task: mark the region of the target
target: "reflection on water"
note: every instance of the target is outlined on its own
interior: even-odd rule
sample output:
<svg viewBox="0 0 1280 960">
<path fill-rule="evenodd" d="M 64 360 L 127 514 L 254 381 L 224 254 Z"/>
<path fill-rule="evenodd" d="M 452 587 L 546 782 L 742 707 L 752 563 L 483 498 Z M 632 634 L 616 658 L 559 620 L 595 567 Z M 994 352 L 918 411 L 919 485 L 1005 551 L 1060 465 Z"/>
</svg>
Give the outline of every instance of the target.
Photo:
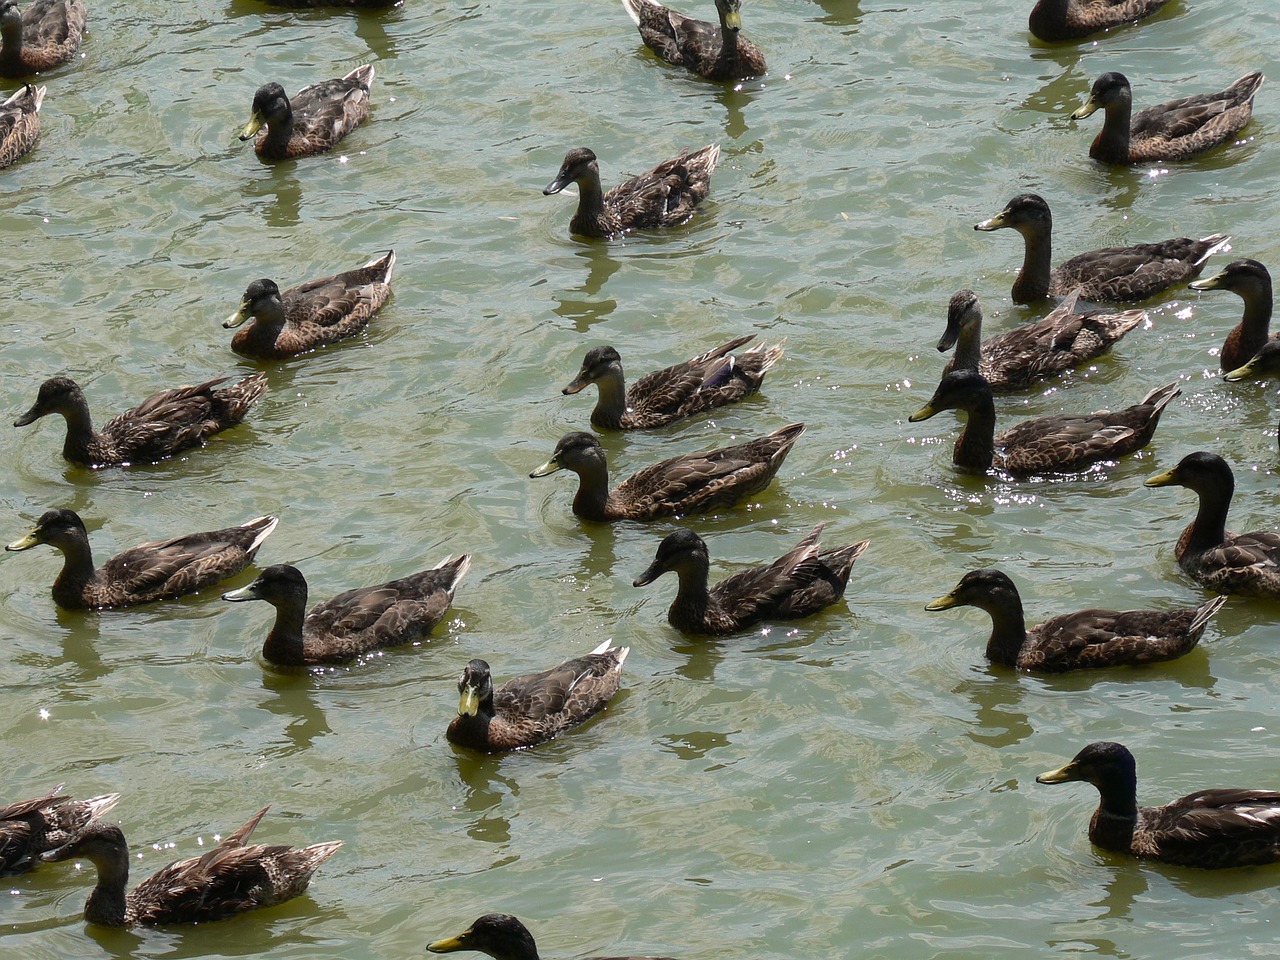
<svg viewBox="0 0 1280 960">
<path fill-rule="evenodd" d="M 253 205 L 261 214 L 266 225 L 275 228 L 296 227 L 301 218 L 302 183 L 294 174 L 298 165 L 297 160 L 274 161 L 269 164 L 270 175 L 246 182 L 242 189 L 245 197 L 269 201 Z"/>
<path fill-rule="evenodd" d="M 484 756 L 453 747 L 459 776 L 468 789 L 464 802 L 465 809 L 473 815 L 467 832 L 473 839 L 492 844 L 505 845 L 511 841 L 511 826 L 509 820 L 499 811 L 508 795 L 514 800 L 519 797 L 519 786 L 516 780 L 500 775 L 501 756 Z"/>
</svg>

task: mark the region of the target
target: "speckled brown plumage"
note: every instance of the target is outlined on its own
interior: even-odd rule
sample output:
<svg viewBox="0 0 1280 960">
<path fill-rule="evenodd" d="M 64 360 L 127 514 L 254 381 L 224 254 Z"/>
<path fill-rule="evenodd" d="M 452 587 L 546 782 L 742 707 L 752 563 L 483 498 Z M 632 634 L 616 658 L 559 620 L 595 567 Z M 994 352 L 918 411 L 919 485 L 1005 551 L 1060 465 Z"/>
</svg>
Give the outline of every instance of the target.
<svg viewBox="0 0 1280 960">
<path fill-rule="evenodd" d="M 0 77 L 22 77 L 52 69 L 72 60 L 80 45 L 87 19 L 87 12 L 83 0 L 32 0 L 24 10 L 13 0 L 3 0 L 0 4 Z"/>
<path fill-rule="evenodd" d="M 719 24 L 688 17 L 654 0 L 623 0 L 624 7 L 635 23 L 645 44 L 663 60 L 675 66 L 682 66 L 703 78 L 720 81 L 739 81 L 763 75 L 767 68 L 766 59 L 759 47 L 741 34 L 740 0 L 715 0 Z"/>
<path fill-rule="evenodd" d="M 1136 21 L 1157 12 L 1169 0 L 1038 0 L 1029 16 L 1028 26 L 1032 34 L 1042 41 L 1051 42 L 1080 39 L 1094 33 Z"/>
<path fill-rule="evenodd" d="M 83 800 L 62 794 L 61 784 L 43 796 L 0 806 L 0 877 L 24 872 L 32 867 L 39 855 L 69 842 L 91 822 L 112 809 L 119 800 L 120 794 L 109 794 Z"/>
<path fill-rule="evenodd" d="M 1221 272 L 1190 284 L 1192 289 L 1204 291 L 1222 289 L 1236 293 L 1243 300 L 1244 308 L 1242 319 L 1227 335 L 1220 352 L 1221 369 L 1228 373 L 1241 367 L 1258 354 L 1272 337 L 1269 329 L 1273 307 L 1272 281 L 1268 269 L 1258 261 L 1245 258 L 1230 262 Z"/>
<path fill-rule="evenodd" d="M 340 78 L 326 80 L 303 88 L 290 99 L 280 84 L 273 82 L 264 85 L 256 91 L 252 106 L 252 117 L 241 131 L 240 138 L 243 142 L 257 135 L 255 150 L 258 156 L 267 160 L 282 160 L 327 152 L 369 116 L 370 89 L 375 77 L 374 66 L 366 63 Z"/>
<path fill-rule="evenodd" d="M 40 137 L 40 120 L 39 111 L 46 92 L 46 87 L 36 87 L 26 84 L 0 104 L 0 169 L 7 167 L 31 151 Z"/>
</svg>

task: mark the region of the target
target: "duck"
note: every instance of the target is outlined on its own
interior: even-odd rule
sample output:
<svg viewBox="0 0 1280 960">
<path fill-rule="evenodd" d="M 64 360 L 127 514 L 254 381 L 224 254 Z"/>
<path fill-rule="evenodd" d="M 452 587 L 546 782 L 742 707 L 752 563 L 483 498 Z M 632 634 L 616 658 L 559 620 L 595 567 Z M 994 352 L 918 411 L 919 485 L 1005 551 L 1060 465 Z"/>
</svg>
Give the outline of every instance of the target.
<svg viewBox="0 0 1280 960">
<path fill-rule="evenodd" d="M 13 422 L 15 427 L 26 426 L 47 415 L 60 414 L 67 424 L 62 456 L 71 463 L 96 469 L 155 463 L 204 444 L 210 436 L 242 422 L 248 411 L 267 391 L 266 374 L 258 372 L 229 383 L 231 377 L 219 377 L 197 384 L 160 391 L 108 421 L 99 432 L 94 430 L 85 394 L 77 382 L 67 376 L 55 376 L 42 382 L 32 407 Z"/>
<path fill-rule="evenodd" d="M 358 9 L 389 9 L 403 4 L 404 0 L 266 0 L 276 6 L 296 9 L 334 7 Z"/>
<path fill-rule="evenodd" d="M 233 602 L 264 600 L 276 608 L 275 622 L 261 648 L 265 660 L 285 667 L 349 662 L 370 651 L 424 641 L 443 617 L 452 602 L 457 585 L 470 568 L 471 559 L 467 554 L 448 558 L 432 568 L 390 582 L 349 590 L 306 610 L 308 587 L 302 572 L 290 564 L 267 566 L 249 586 L 222 594 L 222 600 Z"/>
<path fill-rule="evenodd" d="M 1077 286 L 1044 318 L 981 341 L 981 328 L 983 316 L 980 301 L 971 289 L 962 289 L 953 295 L 949 304 L 946 328 L 936 347 L 942 353 L 955 346 L 955 354 L 944 367 L 943 374 L 956 370 L 971 370 L 980 372 L 994 392 L 1008 392 L 1027 388 L 1037 381 L 1068 371 L 1101 355 L 1128 332 L 1149 320 L 1145 309 L 1116 312 L 1076 310 L 1081 290 Z"/>
<path fill-rule="evenodd" d="M 363 330 L 388 298 L 396 259 L 394 251 L 390 250 L 359 268 L 305 282 L 282 291 L 273 280 L 266 278 L 256 280 L 249 284 L 236 311 L 221 324 L 227 329 L 239 328 L 232 339 L 231 348 L 239 355 L 262 360 L 287 359 L 352 336 Z"/>
<path fill-rule="evenodd" d="M 1037 194 L 1023 194 L 1013 198 L 1000 213 L 975 225 L 975 230 L 988 232 L 1004 228 L 1013 228 L 1022 235 L 1025 247 L 1024 261 L 1012 287 L 1012 299 L 1019 304 L 1035 303 L 1049 296 L 1064 297 L 1079 285 L 1083 299 L 1107 302 L 1146 300 L 1172 286 L 1198 277 L 1208 258 L 1228 245 L 1231 237 L 1223 234 L 1214 234 L 1200 239 L 1176 238 L 1123 248 L 1104 248 L 1077 255 L 1052 270 L 1052 216 L 1047 202 Z"/>
<path fill-rule="evenodd" d="M 532 935 L 525 925 L 514 916 L 502 914 L 487 914 L 477 919 L 465 930 L 455 936 L 435 941 L 427 945 L 427 951 L 435 953 L 447 953 L 459 951 L 474 951 L 483 953 L 496 960 L 539 960 L 539 955 Z M 594 957 L 589 960 L 674 960 L 668 957 L 652 958 L 630 956 L 626 957 Z"/>
<path fill-rule="evenodd" d="M 611 491 L 604 450 L 593 435 L 583 432 L 566 433 L 558 442 L 551 459 L 529 474 L 533 479 L 562 470 L 570 470 L 578 475 L 579 485 L 572 508 L 575 515 L 585 520 L 608 522 L 627 519 L 644 521 L 696 511 L 708 511 L 731 505 L 766 488 L 805 429 L 803 423 L 793 423 L 765 436 L 732 446 L 670 458 L 640 470 Z"/>
<path fill-rule="evenodd" d="M 1037 38 L 1047 43 L 1080 39 L 1101 31 L 1136 21 L 1157 12 L 1169 0 L 1038 0 L 1029 16 L 1028 29 Z"/>
<path fill-rule="evenodd" d="M 766 59 L 759 47 L 741 34 L 740 0 L 715 0 L 719 25 L 688 17 L 654 0 L 622 0 L 624 7 L 636 25 L 645 44 L 664 61 L 674 66 L 683 66 L 691 72 L 709 80 L 720 81 L 742 81 L 763 75 L 767 68 Z"/>
<path fill-rule="evenodd" d="M 1255 96 L 1264 79 L 1260 72 L 1254 71 L 1242 77 L 1222 91 L 1190 96 L 1145 108 L 1131 118 L 1132 94 L 1129 80 L 1119 72 L 1106 72 L 1096 79 L 1084 104 L 1071 114 L 1071 120 L 1083 120 L 1101 108 L 1105 111 L 1103 128 L 1091 144 L 1089 155 L 1098 162 L 1121 165 L 1185 160 L 1232 140 L 1250 120 Z"/>
<path fill-rule="evenodd" d="M 102 609 L 126 607 L 196 593 L 243 570 L 253 559 L 264 540 L 275 530 L 279 520 L 272 516 L 261 516 L 238 526 L 177 536 L 166 540 L 143 543 L 109 559 L 102 567 L 95 569 L 86 529 L 79 515 L 68 509 L 53 509 L 45 512 L 26 536 L 5 546 L 7 551 L 23 551 L 44 543 L 62 552 L 65 562 L 51 589 L 54 601 L 64 609 Z"/>
<path fill-rule="evenodd" d="M 51 70 L 72 60 L 79 48 L 87 20 L 87 13 L 83 0 L 34 0 L 22 11 L 15 0 L 3 0 L 0 4 L 0 76 L 17 78 Z"/>
<path fill-rule="evenodd" d="M 481 659 L 471 659 L 456 682 L 460 697 L 458 712 L 446 729 L 446 738 L 457 746 L 485 753 L 498 753 L 527 748 L 556 737 L 560 732 L 585 721 L 603 709 L 619 688 L 623 664 L 629 652 L 629 647 L 612 648 L 607 640 L 586 655 L 569 659 L 546 671 L 513 678 L 494 689 L 489 664 Z"/>
<path fill-rule="evenodd" d="M 1272 338 L 1269 328 L 1273 306 L 1272 283 L 1268 269 L 1257 260 L 1242 258 L 1231 262 L 1220 272 L 1212 276 L 1192 282 L 1189 286 L 1197 291 L 1228 290 L 1238 295 L 1245 305 L 1241 321 L 1230 331 L 1220 351 L 1220 363 L 1222 371 L 1229 373 L 1243 366 L 1262 350 Z"/>
<path fill-rule="evenodd" d="M 1101 799 L 1088 828 L 1089 839 L 1096 846 L 1138 858 L 1186 866 L 1215 869 L 1274 863 L 1280 859 L 1280 791 L 1242 788 L 1205 788 L 1161 806 L 1138 806 L 1136 796 L 1136 762 L 1130 750 L 1116 742 L 1094 742 L 1080 750 L 1068 764 L 1035 777 L 1038 783 L 1088 782 L 1097 788 Z"/>
<path fill-rule="evenodd" d="M 41 796 L 0 806 L 0 876 L 12 875 L 32 869 L 41 854 L 67 843 L 89 824 L 114 808 L 120 797 L 118 793 L 106 794 L 81 801 L 62 793 L 63 784 Z"/>
<path fill-rule="evenodd" d="M 1224 373 L 1223 379 L 1230 382 L 1236 382 L 1280 375 L 1280 339 L 1272 338 L 1267 341 L 1249 361 L 1237 368 Z"/>
<path fill-rule="evenodd" d="M 767 620 L 799 619 L 814 614 L 843 598 L 853 565 L 870 544 L 867 540 L 828 550 L 820 550 L 818 544 L 824 525 L 820 523 L 786 554 L 771 563 L 747 569 L 722 580 L 708 590 L 709 554 L 704 540 L 695 532 L 684 527 L 664 537 L 650 566 L 632 582 L 635 587 L 647 586 L 665 573 L 674 571 L 680 580 L 677 594 L 668 612 L 668 623 L 684 633 L 720 635 L 734 633 Z"/>
<path fill-rule="evenodd" d="M 909 423 L 925 420 L 944 410 L 960 409 L 968 412 L 968 420 L 953 448 L 953 463 L 962 469 L 985 473 L 994 466 L 1010 474 L 1023 477 L 1078 471 L 1096 462 L 1113 460 L 1140 449 L 1150 442 L 1166 404 L 1181 393 L 1176 381 L 1152 390 L 1138 404 L 1116 411 L 1100 411 L 1088 414 L 1059 414 L 1030 419 L 996 436 L 993 394 L 984 376 L 971 370 L 954 370 L 943 377 L 929 402 L 909 417 Z"/>
<path fill-rule="evenodd" d="M 0 169 L 8 167 L 33 149 L 40 135 L 40 120 L 39 113 L 47 88 L 26 84 L 0 104 Z"/>
<path fill-rule="evenodd" d="M 1198 606 L 1170 611 L 1089 609 L 1055 616 L 1030 629 L 1026 627 L 1020 595 L 1012 580 L 1000 570 L 990 568 L 968 571 L 952 591 L 927 603 L 925 610 L 938 611 L 963 606 L 975 606 L 991 615 L 993 629 L 986 646 L 986 657 L 990 662 L 1032 673 L 1056 673 L 1082 669 L 1154 663 L 1171 660 L 1187 654 L 1197 645 L 1208 623 L 1228 599 L 1218 596 Z"/>
<path fill-rule="evenodd" d="M 1234 477 L 1231 469 L 1224 459 L 1213 453 L 1198 451 L 1187 455 L 1173 468 L 1144 481 L 1146 487 L 1183 486 L 1195 492 L 1200 500 L 1197 515 L 1181 534 L 1175 546 L 1175 555 L 1181 568 L 1196 581 L 1218 593 L 1280 600 L 1280 534 L 1273 531 L 1257 531 L 1237 535 L 1226 531 L 1226 520 L 1234 490 Z"/>
<path fill-rule="evenodd" d="M 691 218 L 695 208 L 708 195 L 711 176 L 719 160 L 720 147 L 714 143 L 664 161 L 649 171 L 631 178 L 605 193 L 602 188 L 597 157 L 590 148 L 578 147 L 568 152 L 556 176 L 543 190 L 544 196 L 559 193 L 572 182 L 579 186 L 579 204 L 570 224 L 572 234 L 595 238 L 614 238 L 634 229 L 663 228 L 682 224 Z"/>
<path fill-rule="evenodd" d="M 98 872 L 98 880 L 86 903 L 83 917 L 90 923 L 110 927 L 125 927 L 134 925 L 191 924 L 221 920 L 249 910 L 276 905 L 296 897 L 306 889 L 316 869 L 344 844 L 338 839 L 299 848 L 281 844 L 250 844 L 250 837 L 269 807 L 264 807 L 246 823 L 201 856 L 178 860 L 164 867 L 126 893 L 130 859 L 126 840 L 119 826 L 99 821 L 92 822 L 71 842 L 41 855 L 42 861 L 59 862 L 75 859 L 92 861 Z"/>
<path fill-rule="evenodd" d="M 759 344 L 739 354 L 732 353 L 756 337 L 747 333 L 686 361 L 649 373 L 627 388 L 621 358 L 616 349 L 608 345 L 595 347 L 588 351 L 574 380 L 561 390 L 564 395 L 574 395 L 594 383 L 598 389 L 597 401 L 590 418 L 596 428 L 619 430 L 656 428 L 701 412 L 735 402 L 758 391 L 766 374 L 782 357 L 785 340 L 770 346 Z"/>
<path fill-rule="evenodd" d="M 261 159 L 280 160 L 320 154 L 331 149 L 368 117 L 370 90 L 376 73 L 371 63 L 356 68 L 342 77 L 323 81 L 303 88 L 290 100 L 280 83 L 270 82 L 256 90 L 252 106 L 252 116 L 239 135 L 240 141 L 246 141 L 258 134 L 254 150 Z M 259 133 L 265 125 L 267 131 Z"/>
</svg>

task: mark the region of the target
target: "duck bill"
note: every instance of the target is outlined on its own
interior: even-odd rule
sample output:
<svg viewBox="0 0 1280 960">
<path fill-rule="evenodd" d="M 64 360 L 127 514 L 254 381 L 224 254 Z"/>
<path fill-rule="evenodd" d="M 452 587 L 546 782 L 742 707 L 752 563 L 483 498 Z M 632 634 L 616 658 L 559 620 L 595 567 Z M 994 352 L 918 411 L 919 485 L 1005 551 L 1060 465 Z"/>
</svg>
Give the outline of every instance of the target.
<svg viewBox="0 0 1280 960">
<path fill-rule="evenodd" d="M 937 351 L 944 352 L 950 349 L 954 346 L 958 339 L 959 329 L 959 324 L 949 320 L 947 327 L 937 343 Z"/>
<path fill-rule="evenodd" d="M 242 303 L 235 313 L 222 322 L 222 326 L 226 329 L 232 329 L 239 326 L 249 319 L 250 315 L 248 305 Z"/>
<path fill-rule="evenodd" d="M 930 402 L 911 415 L 908 420 L 913 423 L 928 419 L 934 416 L 937 412 Z"/>
<path fill-rule="evenodd" d="M 562 389 L 562 395 L 572 395 L 582 391 L 585 387 L 589 385 L 590 381 L 580 374 L 573 381 Z"/>
<path fill-rule="evenodd" d="M 1207 278 L 1196 280 L 1188 284 L 1190 288 L 1201 291 L 1219 289 L 1221 285 L 1220 281 L 1225 274 L 1219 273 Z"/>
<path fill-rule="evenodd" d="M 1091 95 L 1084 104 L 1071 114 L 1071 119 L 1076 121 L 1085 119 L 1094 113 L 1101 106 Z"/>
<path fill-rule="evenodd" d="M 1149 478 L 1144 482 L 1144 486 L 1149 487 L 1162 487 L 1177 484 L 1177 468 L 1174 468 Z"/>
<path fill-rule="evenodd" d="M 1244 365 L 1223 374 L 1223 379 L 1229 382 L 1235 382 L 1257 378 L 1261 378 L 1261 374 L 1255 369 L 1255 360 L 1251 360 Z"/>
<path fill-rule="evenodd" d="M 655 561 L 642 573 L 633 581 L 633 587 L 641 587 L 650 584 L 660 577 L 664 571 Z"/>
<path fill-rule="evenodd" d="M 26 550 L 36 546 L 40 543 L 37 535 L 37 531 L 34 529 L 24 537 L 6 545 L 6 551 L 16 552 Z"/>
<path fill-rule="evenodd" d="M 245 587 L 222 594 L 221 597 L 224 601 L 237 602 L 249 601 L 262 599 L 257 590 L 257 585 L 256 581 Z"/>
<path fill-rule="evenodd" d="M 740 11 L 735 9 L 729 11 L 724 14 L 723 21 L 724 27 L 736 33 L 741 30 L 741 18 Z"/>
<path fill-rule="evenodd" d="M 925 608 L 926 611 L 939 611 L 953 608 L 957 605 L 957 601 L 953 592 L 930 601 Z"/>
<path fill-rule="evenodd" d="M 76 851 L 72 849 L 74 842 L 73 841 L 56 848 L 43 852 L 39 855 L 39 859 L 43 862 L 60 862 L 76 856 Z"/>
<path fill-rule="evenodd" d="M 554 456 L 553 458 L 544 463 L 529 474 L 530 478 L 537 478 L 546 476 L 563 469 Z"/>
<path fill-rule="evenodd" d="M 973 226 L 975 230 L 987 232 L 1003 228 L 1008 226 L 1003 212 L 1002 212 Z"/>
<path fill-rule="evenodd" d="M 1079 779 L 1076 773 L 1073 763 L 1068 763 L 1062 767 L 1043 773 L 1036 777 L 1036 781 L 1043 784 L 1054 784 L 1073 781 Z"/>
<path fill-rule="evenodd" d="M 458 714 L 462 716 L 474 716 L 478 715 L 480 703 L 478 691 L 473 687 L 469 685 L 465 685 L 460 692 L 458 710 Z"/>
<path fill-rule="evenodd" d="M 239 135 L 240 141 L 246 141 L 250 139 L 261 129 L 265 122 L 264 116 L 260 112 L 255 112 L 250 120 L 243 128 Z"/>
<path fill-rule="evenodd" d="M 32 423 L 42 415 L 37 406 L 34 406 L 14 421 L 14 427 L 21 427 L 26 426 Z"/>
<path fill-rule="evenodd" d="M 446 953 L 468 949 L 465 942 L 466 935 L 469 931 L 456 936 L 435 941 L 428 944 L 426 948 L 428 952 L 439 953 Z"/>
<path fill-rule="evenodd" d="M 567 170 L 561 170 L 557 177 L 546 186 L 543 191 L 544 195 L 552 195 L 560 192 L 573 181 L 569 175 Z"/>
</svg>

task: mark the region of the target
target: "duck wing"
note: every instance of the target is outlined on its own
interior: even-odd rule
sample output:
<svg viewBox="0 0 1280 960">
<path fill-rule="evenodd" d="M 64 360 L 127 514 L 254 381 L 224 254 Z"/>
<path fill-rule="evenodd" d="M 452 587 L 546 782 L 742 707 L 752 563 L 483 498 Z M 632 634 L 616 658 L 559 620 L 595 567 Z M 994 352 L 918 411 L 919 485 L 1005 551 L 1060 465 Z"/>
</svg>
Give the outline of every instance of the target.
<svg viewBox="0 0 1280 960">
<path fill-rule="evenodd" d="M 725 343 L 687 361 L 647 374 L 636 381 L 627 390 L 627 404 L 633 416 L 639 414 L 652 415 L 670 413 L 683 416 L 714 403 L 715 394 L 728 388 L 734 381 L 733 372 L 736 364 L 731 352 L 754 339 L 755 334 L 747 334 Z"/>
<path fill-rule="evenodd" d="M 1139 826 L 1134 835 L 1134 852 L 1174 862 L 1207 867 L 1218 867 L 1273 862 L 1280 858 L 1280 791 L 1242 788 L 1215 788 L 1184 796 L 1162 807 L 1141 807 Z"/>
<path fill-rule="evenodd" d="M 278 521 L 273 517 L 262 517 L 240 526 L 179 536 L 166 540 L 144 543 L 112 557 L 97 573 L 96 577 L 114 596 L 115 601 L 140 602 L 144 600 L 178 596 L 197 591 L 242 569 L 251 561 L 261 543 L 274 529 Z"/>
<path fill-rule="evenodd" d="M 291 140 L 302 139 L 314 145 L 332 146 L 368 117 L 370 88 L 374 78 L 373 65 L 362 65 L 343 77 L 326 80 L 304 87 L 289 100 L 293 113 L 294 128 Z"/>
</svg>

